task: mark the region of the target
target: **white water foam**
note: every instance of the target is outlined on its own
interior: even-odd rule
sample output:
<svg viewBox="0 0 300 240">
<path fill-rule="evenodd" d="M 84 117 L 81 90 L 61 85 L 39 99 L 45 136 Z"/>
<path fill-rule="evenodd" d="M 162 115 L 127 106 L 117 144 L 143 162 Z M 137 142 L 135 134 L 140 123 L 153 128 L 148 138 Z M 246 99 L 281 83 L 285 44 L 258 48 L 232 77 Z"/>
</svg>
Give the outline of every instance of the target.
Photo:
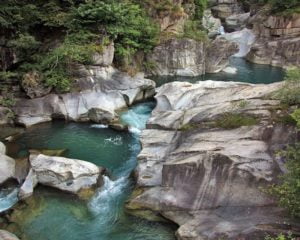
<svg viewBox="0 0 300 240">
<path fill-rule="evenodd" d="M 101 129 L 108 128 L 108 125 L 100 124 L 94 124 L 89 127 L 93 128 L 97 128 Z"/>
</svg>

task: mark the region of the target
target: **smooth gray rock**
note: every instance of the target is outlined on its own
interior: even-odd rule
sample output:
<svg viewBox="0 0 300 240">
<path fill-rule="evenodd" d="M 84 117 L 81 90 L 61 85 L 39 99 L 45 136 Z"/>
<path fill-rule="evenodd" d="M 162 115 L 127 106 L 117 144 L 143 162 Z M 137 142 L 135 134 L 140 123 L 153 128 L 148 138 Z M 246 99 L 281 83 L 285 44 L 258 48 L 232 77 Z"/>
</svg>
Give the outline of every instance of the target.
<svg viewBox="0 0 300 240">
<path fill-rule="evenodd" d="M 15 174 L 15 160 L 5 155 L 6 149 L 6 148 L 2 142 L 0 142 L 0 184 L 4 183 L 7 180 L 11 178 L 14 178 Z"/>
<path fill-rule="evenodd" d="M 112 65 L 114 57 L 115 48 L 114 47 L 114 43 L 112 42 L 106 46 L 103 47 L 103 51 L 101 53 L 95 52 L 92 57 L 93 63 L 93 65 L 105 66 L 109 66 Z"/>
<path fill-rule="evenodd" d="M 144 189 L 142 193 L 131 200 L 128 208 L 152 209 L 181 225 L 176 234 L 180 240 L 218 239 L 222 236 L 228 239 L 262 239 L 269 232 L 278 230 L 287 226 L 290 221 L 296 232 L 299 226 L 290 220 L 281 209 L 276 208 L 276 203 L 272 197 L 261 190 L 278 181 L 278 177 L 283 169 L 283 164 L 275 153 L 294 138 L 296 133 L 294 127 L 285 127 L 272 121 L 274 109 L 280 107 L 280 102 L 270 98 L 271 93 L 281 88 L 282 83 L 252 85 L 246 83 L 206 81 L 193 84 L 182 82 L 175 82 L 166 84 L 157 89 L 156 99 L 158 103 L 147 124 L 148 129 L 143 130 L 141 136 L 142 150 L 138 157 L 138 165 L 136 169 L 137 186 Z M 252 126 L 244 126 L 233 129 L 223 129 L 217 126 L 207 125 L 227 113 L 245 114 L 258 117 L 258 122 Z M 188 124 L 192 128 L 183 128 Z"/>
<path fill-rule="evenodd" d="M 81 69 L 77 66 L 78 71 L 77 76 L 82 75 L 76 83 L 77 87 L 81 89 L 81 92 L 77 92 L 62 94 L 51 94 L 44 97 L 28 100 L 22 99 L 18 101 L 14 109 L 16 114 L 16 122 L 27 127 L 38 123 L 50 121 L 56 118 L 61 118 L 73 121 L 87 121 L 91 120 L 88 116 L 96 116 L 88 112 L 92 109 L 98 109 L 103 112 L 103 116 L 97 115 L 97 120 L 106 119 L 108 113 L 115 115 L 115 111 L 122 108 L 149 97 L 153 96 L 154 92 L 155 84 L 152 80 L 145 79 L 142 74 L 137 74 L 134 78 L 111 67 L 106 67 L 94 66 L 87 70 L 83 65 Z"/>
<path fill-rule="evenodd" d="M 30 197 L 33 193 L 34 189 L 38 183 L 38 181 L 36 173 L 31 169 L 30 170 L 24 182 L 20 188 L 19 194 L 18 195 L 19 199 L 24 199 Z"/>
<path fill-rule="evenodd" d="M 19 240 L 19 238 L 15 235 L 5 230 L 1 230 L 0 228 L 0 240 Z"/>
<path fill-rule="evenodd" d="M 37 180 L 38 183 L 56 188 L 73 193 L 78 193 L 82 189 L 89 188 L 97 184 L 98 179 L 101 175 L 103 168 L 97 166 L 89 162 L 74 159 L 70 159 L 62 157 L 56 157 L 39 154 L 39 155 L 30 155 L 30 161 L 32 169 L 34 175 L 29 175 L 28 182 L 29 188 L 31 191 L 31 186 L 34 186 Z M 27 186 L 23 186 L 26 191 L 23 192 L 27 193 Z"/>
</svg>

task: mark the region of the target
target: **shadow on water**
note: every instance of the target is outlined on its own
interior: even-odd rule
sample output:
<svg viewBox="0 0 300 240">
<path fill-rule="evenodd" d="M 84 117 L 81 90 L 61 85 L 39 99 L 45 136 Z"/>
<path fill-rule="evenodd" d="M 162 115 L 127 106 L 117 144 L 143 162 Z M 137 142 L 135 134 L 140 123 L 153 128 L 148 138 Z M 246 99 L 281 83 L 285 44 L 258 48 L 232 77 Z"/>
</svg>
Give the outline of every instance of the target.
<svg viewBox="0 0 300 240">
<path fill-rule="evenodd" d="M 124 204 L 133 190 L 134 183 L 129 176 L 136 165 L 136 157 L 140 150 L 138 130 L 143 129 L 155 104 L 150 102 L 135 105 L 128 111 L 121 114 L 122 121 L 130 126 L 131 132 L 120 132 L 110 129 L 103 125 L 56 122 L 38 126 L 27 131 L 17 142 L 21 147 L 20 155 L 25 154 L 31 148 L 37 148 L 68 149 L 66 156 L 89 161 L 101 166 L 105 166 L 110 172 L 110 177 L 104 177 L 104 184 L 89 201 L 83 201 L 71 195 L 40 186 L 36 190 L 31 205 L 21 212 L 22 216 L 19 221 L 23 231 L 29 240 L 129 240 L 141 239 L 146 240 L 171 240 L 175 239 L 174 233 L 176 228 L 173 224 L 151 222 L 126 214 Z"/>
<path fill-rule="evenodd" d="M 251 63 L 242 58 L 232 57 L 230 59 L 230 66 L 237 69 L 237 73 L 230 73 L 222 72 L 210 74 L 206 74 L 202 76 L 194 77 L 169 76 L 154 76 L 149 78 L 152 79 L 157 83 L 157 86 L 160 86 L 166 83 L 174 81 L 184 81 L 194 83 L 198 81 L 210 80 L 223 81 L 227 81 L 244 82 L 256 84 L 261 83 L 269 84 L 270 83 L 282 81 L 285 75 L 285 70 L 281 68 L 277 67 L 273 67 L 269 65 L 264 65 Z"/>
</svg>

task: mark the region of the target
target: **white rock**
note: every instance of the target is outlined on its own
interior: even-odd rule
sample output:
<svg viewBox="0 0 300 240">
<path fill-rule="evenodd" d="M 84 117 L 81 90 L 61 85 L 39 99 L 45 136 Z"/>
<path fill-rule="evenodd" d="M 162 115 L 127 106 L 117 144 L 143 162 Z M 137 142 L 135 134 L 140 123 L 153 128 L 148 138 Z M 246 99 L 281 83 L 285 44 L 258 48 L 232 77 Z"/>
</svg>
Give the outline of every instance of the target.
<svg viewBox="0 0 300 240">
<path fill-rule="evenodd" d="M 85 188 L 89 188 L 96 184 L 98 179 L 100 175 L 100 168 L 92 163 L 80 160 L 64 158 L 65 157 L 53 157 L 40 154 L 39 156 L 33 155 L 30 156 L 30 163 L 39 183 L 66 191 L 76 193 L 80 190 Z"/>
</svg>

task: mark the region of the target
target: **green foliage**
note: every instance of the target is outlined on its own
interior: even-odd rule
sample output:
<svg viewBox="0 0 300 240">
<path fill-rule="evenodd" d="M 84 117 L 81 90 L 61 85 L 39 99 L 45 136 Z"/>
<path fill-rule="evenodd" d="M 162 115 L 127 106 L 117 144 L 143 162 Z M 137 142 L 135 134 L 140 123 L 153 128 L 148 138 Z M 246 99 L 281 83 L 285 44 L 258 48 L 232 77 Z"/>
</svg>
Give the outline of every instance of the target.
<svg viewBox="0 0 300 240">
<path fill-rule="evenodd" d="M 300 71 L 299 67 L 294 69 L 288 70 L 285 79 L 285 83 L 282 89 L 275 93 L 275 97 L 280 99 L 283 104 L 293 105 L 300 104 Z"/>
<path fill-rule="evenodd" d="M 278 198 L 279 205 L 285 208 L 290 212 L 292 216 L 296 217 L 300 217 L 300 200 L 299 202 L 300 196 L 300 145 L 298 142 L 294 147 L 290 146 L 284 151 L 280 153 L 287 161 L 286 165 L 288 172 L 281 177 L 282 183 L 278 185 L 273 185 L 269 191 L 272 194 Z"/>
<path fill-rule="evenodd" d="M 15 100 L 14 96 L 10 95 L 7 94 L 7 95 L 0 99 L 0 105 L 2 106 L 11 108 L 12 107 L 16 104 L 16 100 Z"/>
<path fill-rule="evenodd" d="M 5 38 L 4 46 L 13 48 L 17 55 L 19 68 L 15 70 L 20 76 L 29 71 L 37 71 L 41 74 L 45 84 L 49 86 L 52 86 L 61 91 L 69 91 L 72 79 L 68 70 L 71 63 L 75 63 L 92 64 L 91 56 L 95 52 L 103 53 L 104 46 L 113 41 L 115 42 L 116 54 L 116 60 L 120 62 L 124 59 L 128 59 L 138 51 L 148 52 L 156 44 L 159 29 L 146 15 L 144 11 L 140 6 L 129 1 L 117 0 L 112 1 L 106 0 L 52 0 L 48 1 L 40 0 L 31 0 L 23 1 L 8 0 L 0 2 L 0 28 Z M 56 40 L 61 39 L 58 43 L 51 45 L 51 38 Z"/>
<path fill-rule="evenodd" d="M 197 21 L 186 21 L 184 28 L 184 33 L 178 37 L 190 38 L 193 39 L 197 41 L 201 41 L 204 42 L 208 41 L 208 37 L 206 32 L 201 30 L 200 28 L 201 26 L 201 22 Z"/>
<path fill-rule="evenodd" d="M 227 113 L 225 114 L 216 120 L 216 122 L 211 126 L 227 129 L 232 129 L 237 128 L 243 126 L 250 126 L 254 125 L 258 123 L 258 121 L 255 117 L 232 113 Z"/>
<path fill-rule="evenodd" d="M 300 128 L 300 109 L 296 109 L 291 115 L 291 116 L 297 123 L 298 128 Z"/>
<path fill-rule="evenodd" d="M 197 20 L 201 21 L 202 19 L 204 10 L 207 8 L 207 4 L 208 4 L 207 0 L 194 0 L 195 8 L 195 14 L 194 19 Z"/>
<path fill-rule="evenodd" d="M 285 1 L 279 0 L 269 0 L 268 2 L 271 4 L 274 12 L 279 12 L 284 11 L 290 9 L 296 8 L 296 7 L 300 6 L 299 0 L 283 0 Z"/>
<path fill-rule="evenodd" d="M 279 233 L 279 235 L 275 237 L 268 236 L 264 239 L 267 240 L 297 240 L 290 235 L 292 234 L 290 234 L 287 236 L 285 236 L 285 235 L 281 233 L 280 235 Z"/>
</svg>

